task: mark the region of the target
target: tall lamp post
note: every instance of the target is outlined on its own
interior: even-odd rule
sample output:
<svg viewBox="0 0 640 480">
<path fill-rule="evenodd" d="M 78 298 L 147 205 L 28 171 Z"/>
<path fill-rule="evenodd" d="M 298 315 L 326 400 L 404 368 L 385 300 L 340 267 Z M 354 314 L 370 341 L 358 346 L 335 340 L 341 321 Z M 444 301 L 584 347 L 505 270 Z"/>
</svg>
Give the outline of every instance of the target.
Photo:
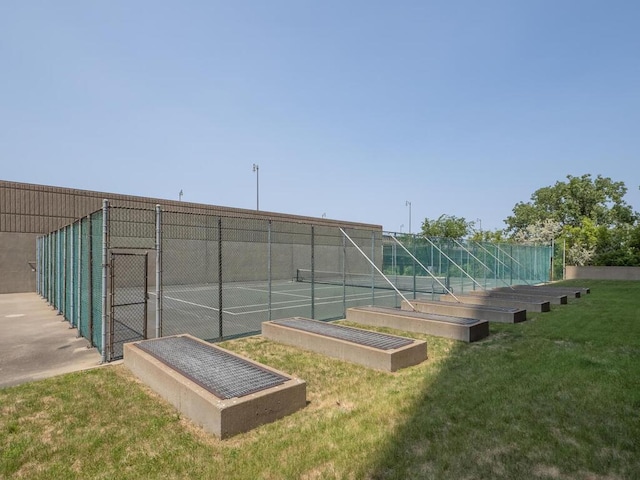
<svg viewBox="0 0 640 480">
<path fill-rule="evenodd" d="M 260 211 L 259 210 L 259 165 L 254 163 L 253 166 L 253 170 L 256 174 L 256 210 Z"/>
<path fill-rule="evenodd" d="M 409 232 L 410 236 L 412 234 L 411 221 L 412 214 L 411 213 L 411 202 L 407 200 L 405 204 L 405 205 L 409 207 Z"/>
</svg>

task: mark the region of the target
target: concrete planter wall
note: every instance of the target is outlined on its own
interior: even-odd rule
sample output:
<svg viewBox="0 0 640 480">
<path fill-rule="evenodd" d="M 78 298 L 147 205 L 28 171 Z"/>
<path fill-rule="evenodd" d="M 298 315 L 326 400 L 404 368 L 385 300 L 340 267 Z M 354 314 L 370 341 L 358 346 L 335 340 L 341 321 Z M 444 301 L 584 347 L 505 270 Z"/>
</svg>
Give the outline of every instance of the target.
<svg viewBox="0 0 640 480">
<path fill-rule="evenodd" d="M 591 279 L 614 280 L 640 280 L 640 267 L 628 267 L 606 266 L 566 266 L 565 279 Z"/>
</svg>

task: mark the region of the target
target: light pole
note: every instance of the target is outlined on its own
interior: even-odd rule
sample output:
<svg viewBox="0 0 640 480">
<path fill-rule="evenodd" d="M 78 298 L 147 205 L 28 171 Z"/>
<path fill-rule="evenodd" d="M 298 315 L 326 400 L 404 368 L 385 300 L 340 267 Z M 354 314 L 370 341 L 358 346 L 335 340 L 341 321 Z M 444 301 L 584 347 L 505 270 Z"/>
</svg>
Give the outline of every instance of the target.
<svg viewBox="0 0 640 480">
<path fill-rule="evenodd" d="M 411 202 L 407 200 L 405 204 L 405 205 L 409 207 L 409 232 L 410 236 L 412 234 L 411 221 L 412 214 L 411 213 Z"/>
<path fill-rule="evenodd" d="M 256 208 L 259 212 L 259 165 L 254 163 L 253 166 L 253 170 L 256 174 Z"/>
</svg>

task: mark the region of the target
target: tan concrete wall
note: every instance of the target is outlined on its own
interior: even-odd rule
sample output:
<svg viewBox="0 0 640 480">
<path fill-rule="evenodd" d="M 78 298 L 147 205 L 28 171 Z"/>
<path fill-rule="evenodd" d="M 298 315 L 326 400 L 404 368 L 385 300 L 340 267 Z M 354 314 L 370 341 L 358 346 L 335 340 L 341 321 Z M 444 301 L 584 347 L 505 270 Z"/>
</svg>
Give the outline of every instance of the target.
<svg viewBox="0 0 640 480">
<path fill-rule="evenodd" d="M 565 279 L 591 279 L 614 280 L 640 280 L 640 267 L 596 266 L 566 266 Z"/>
<path fill-rule="evenodd" d="M 37 234 L 29 233 L 12 233 L 0 232 L 0 293 L 18 293 L 35 291 L 36 287 L 36 274 L 32 269 L 31 265 L 35 266 L 36 254 L 35 245 Z"/>
<path fill-rule="evenodd" d="M 159 204 L 167 211 L 249 218 L 316 225 L 316 232 L 322 235 L 324 227 L 344 226 L 349 229 L 373 230 L 381 238 L 382 226 L 284 214 L 193 203 L 170 200 L 74 189 L 61 187 L 38 185 L 0 180 L 0 294 L 36 291 L 35 275 L 27 263 L 36 260 L 36 237 L 54 231 L 101 208 L 103 199 L 109 199 L 111 206 L 138 209 L 153 209 Z M 306 249 L 283 244 L 281 248 L 274 244 L 272 252 L 275 259 L 280 256 L 291 257 L 290 267 L 282 271 L 273 271 L 274 278 L 292 278 L 295 274 L 295 268 L 305 268 L 298 263 L 298 257 L 307 258 Z M 316 270 L 336 267 L 334 257 L 325 254 L 325 250 L 333 254 L 339 245 L 327 247 L 316 245 Z M 355 256 L 352 263 L 368 268 L 365 260 Z M 370 245 L 370 233 L 364 232 L 362 245 Z M 376 252 L 376 263 L 381 264 L 382 252 Z M 152 241 L 136 248 L 153 248 Z M 266 265 L 252 265 L 253 269 L 266 269 Z M 193 281 L 192 271 L 186 270 L 189 277 Z M 264 247 L 259 245 L 253 248 L 260 250 Z M 365 252 L 370 253 L 370 248 L 364 247 Z M 234 238 L 224 238 L 227 242 Z M 354 272 L 354 265 L 349 266 Z"/>
</svg>

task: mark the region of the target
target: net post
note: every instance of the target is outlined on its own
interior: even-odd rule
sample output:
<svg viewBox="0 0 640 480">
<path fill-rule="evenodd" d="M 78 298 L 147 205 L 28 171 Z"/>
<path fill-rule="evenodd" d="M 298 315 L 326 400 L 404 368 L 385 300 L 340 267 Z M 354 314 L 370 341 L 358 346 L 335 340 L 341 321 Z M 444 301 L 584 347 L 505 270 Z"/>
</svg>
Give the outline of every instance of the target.
<svg viewBox="0 0 640 480">
<path fill-rule="evenodd" d="M 155 304 L 155 338 L 162 338 L 163 289 L 162 278 L 162 209 L 161 205 L 157 204 L 155 213 L 156 229 L 155 247 L 156 251 L 155 286 L 155 293 L 156 297 Z"/>
</svg>

